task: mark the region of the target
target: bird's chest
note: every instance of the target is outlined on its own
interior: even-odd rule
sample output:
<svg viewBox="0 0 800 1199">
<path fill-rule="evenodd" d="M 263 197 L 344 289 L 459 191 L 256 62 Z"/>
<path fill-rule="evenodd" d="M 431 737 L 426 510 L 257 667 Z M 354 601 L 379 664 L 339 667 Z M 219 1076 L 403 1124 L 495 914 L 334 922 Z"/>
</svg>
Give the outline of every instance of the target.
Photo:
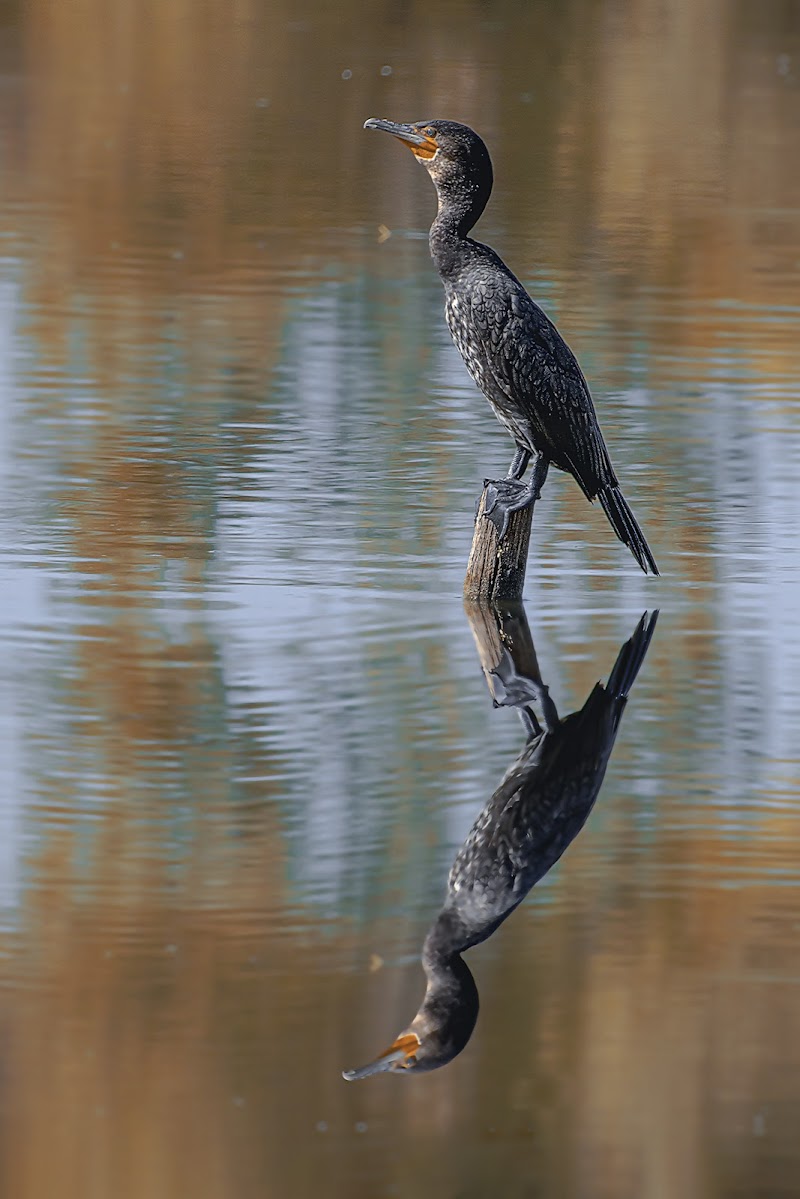
<svg viewBox="0 0 800 1199">
<path fill-rule="evenodd" d="M 533 436 L 529 422 L 517 403 L 498 385 L 487 352 L 487 342 L 491 346 L 493 341 L 499 343 L 501 329 L 478 328 L 475 324 L 469 299 L 454 292 L 447 292 L 445 308 L 446 320 L 454 342 L 462 357 L 474 381 L 489 401 L 498 420 L 519 444 L 533 444 Z"/>
<path fill-rule="evenodd" d="M 491 384 L 484 355 L 479 341 L 475 336 L 472 325 L 468 300 L 463 299 L 453 292 L 449 292 L 446 297 L 445 310 L 446 319 L 452 338 L 472 377 L 481 390 L 488 394 Z"/>
</svg>

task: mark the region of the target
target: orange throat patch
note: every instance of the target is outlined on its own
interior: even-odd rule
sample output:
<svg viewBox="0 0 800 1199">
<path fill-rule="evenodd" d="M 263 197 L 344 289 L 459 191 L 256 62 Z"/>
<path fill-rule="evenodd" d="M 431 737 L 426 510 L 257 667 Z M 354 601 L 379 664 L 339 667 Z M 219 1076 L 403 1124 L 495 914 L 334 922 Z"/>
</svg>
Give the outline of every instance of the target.
<svg viewBox="0 0 800 1199">
<path fill-rule="evenodd" d="M 434 157 L 439 147 L 433 139 L 428 139 L 423 145 L 406 143 L 417 158 L 423 160 L 429 160 Z"/>
</svg>

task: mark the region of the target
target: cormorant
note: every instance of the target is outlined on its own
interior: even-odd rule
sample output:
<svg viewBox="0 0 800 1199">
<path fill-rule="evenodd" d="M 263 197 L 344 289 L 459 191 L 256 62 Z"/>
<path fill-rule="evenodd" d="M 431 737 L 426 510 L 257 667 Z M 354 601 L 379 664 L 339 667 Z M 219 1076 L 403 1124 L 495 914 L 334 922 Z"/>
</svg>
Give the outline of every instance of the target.
<svg viewBox="0 0 800 1199">
<path fill-rule="evenodd" d="M 573 354 L 553 324 L 495 252 L 467 235 L 483 212 L 492 190 L 493 174 L 489 153 L 482 139 L 468 126 L 444 119 L 403 124 L 371 117 L 363 127 L 387 131 L 406 143 L 430 174 L 438 195 L 438 212 L 430 230 L 430 251 L 446 291 L 445 315 L 450 332 L 469 372 L 516 443 L 516 452 L 505 479 L 493 482 L 485 510 L 503 538 L 510 514 L 538 500 L 550 463 L 573 476 L 589 500 L 598 498 L 618 538 L 629 548 L 645 573 L 659 574 L 650 549 L 622 493 L 601 432 L 588 386 Z M 535 457 L 529 486 L 520 482 L 531 457 Z"/>
<path fill-rule="evenodd" d="M 461 953 L 490 937 L 562 855 L 584 824 L 599 792 L 629 693 L 649 647 L 659 613 L 644 613 L 631 638 L 622 646 L 605 687 L 597 682 L 582 709 L 561 720 L 540 676 L 533 652 L 516 654 L 516 646 L 530 640 L 526 621 L 516 643 L 503 651 L 490 685 L 497 705 L 518 707 L 529 736 L 525 746 L 473 825 L 450 870 L 446 900 L 425 939 L 421 959 L 428 983 L 423 1002 L 413 1021 L 377 1059 L 362 1068 L 343 1073 L 348 1082 L 390 1070 L 428 1071 L 449 1063 L 466 1045 L 474 1029 L 479 1005 L 477 986 Z"/>
</svg>

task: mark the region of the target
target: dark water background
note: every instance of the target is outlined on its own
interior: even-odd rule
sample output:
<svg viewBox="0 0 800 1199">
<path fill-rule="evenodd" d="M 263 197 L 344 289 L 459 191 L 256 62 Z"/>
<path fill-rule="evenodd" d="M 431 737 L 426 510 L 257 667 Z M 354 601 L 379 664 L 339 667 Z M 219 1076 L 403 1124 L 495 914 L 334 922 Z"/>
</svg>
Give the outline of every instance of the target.
<svg viewBox="0 0 800 1199">
<path fill-rule="evenodd" d="M 0 6 L 0 1183 L 8 1199 L 217 1196 L 604 1197 L 794 1197 L 800 1186 L 800 152 L 800 11 L 795 3 L 714 0 L 325 4 L 18 0 Z M 648 581 L 570 480 L 552 476 L 536 512 L 526 602 L 543 675 L 564 712 L 581 703 L 647 606 L 662 614 L 594 814 L 567 856 L 493 940 L 470 955 L 483 1005 L 474 1039 L 456 1063 L 430 1076 L 344 1084 L 339 1071 L 368 1059 L 408 1022 L 422 994 L 417 954 L 456 848 L 522 742 L 513 713 L 492 710 L 459 596 L 480 480 L 507 467 L 512 449 L 451 347 L 425 238 L 435 203 L 429 180 L 397 142 L 360 130 L 366 116 L 465 119 L 488 140 L 497 188 L 477 233 L 497 248 L 555 319 L 581 359 L 619 474 L 664 575 Z"/>
</svg>

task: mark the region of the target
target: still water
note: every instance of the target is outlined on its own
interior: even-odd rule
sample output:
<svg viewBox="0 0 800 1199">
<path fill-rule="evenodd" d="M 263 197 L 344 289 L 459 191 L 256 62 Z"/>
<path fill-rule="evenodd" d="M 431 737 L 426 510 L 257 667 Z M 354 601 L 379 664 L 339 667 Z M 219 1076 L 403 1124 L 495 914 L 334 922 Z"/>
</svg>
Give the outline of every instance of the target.
<svg viewBox="0 0 800 1199">
<path fill-rule="evenodd" d="M 547 2 L 364 6 L 268 3 L 54 4 L 14 0 L 0 7 L 0 589 L 0 1081 L 0 1186 L 9 1199 L 197 1196 L 640 1197 L 792 1196 L 800 1179 L 800 499 L 800 22 L 793 4 Z M 552 475 L 536 510 L 525 603 L 541 674 L 562 714 L 580 707 L 646 609 L 661 611 L 593 813 L 564 857 L 491 940 L 468 954 L 482 1000 L 475 1035 L 455 1062 L 427 1076 L 342 1081 L 410 1022 L 423 993 L 419 953 L 457 849 L 526 739 L 515 713 L 492 705 L 460 594 L 480 480 L 506 468 L 512 448 L 451 346 L 425 238 L 435 204 L 429 180 L 400 145 L 361 131 L 366 116 L 461 118 L 484 134 L 494 157 L 497 187 L 476 234 L 496 247 L 559 324 L 587 374 L 616 467 L 664 577 L 647 580 L 569 479 Z"/>
</svg>

